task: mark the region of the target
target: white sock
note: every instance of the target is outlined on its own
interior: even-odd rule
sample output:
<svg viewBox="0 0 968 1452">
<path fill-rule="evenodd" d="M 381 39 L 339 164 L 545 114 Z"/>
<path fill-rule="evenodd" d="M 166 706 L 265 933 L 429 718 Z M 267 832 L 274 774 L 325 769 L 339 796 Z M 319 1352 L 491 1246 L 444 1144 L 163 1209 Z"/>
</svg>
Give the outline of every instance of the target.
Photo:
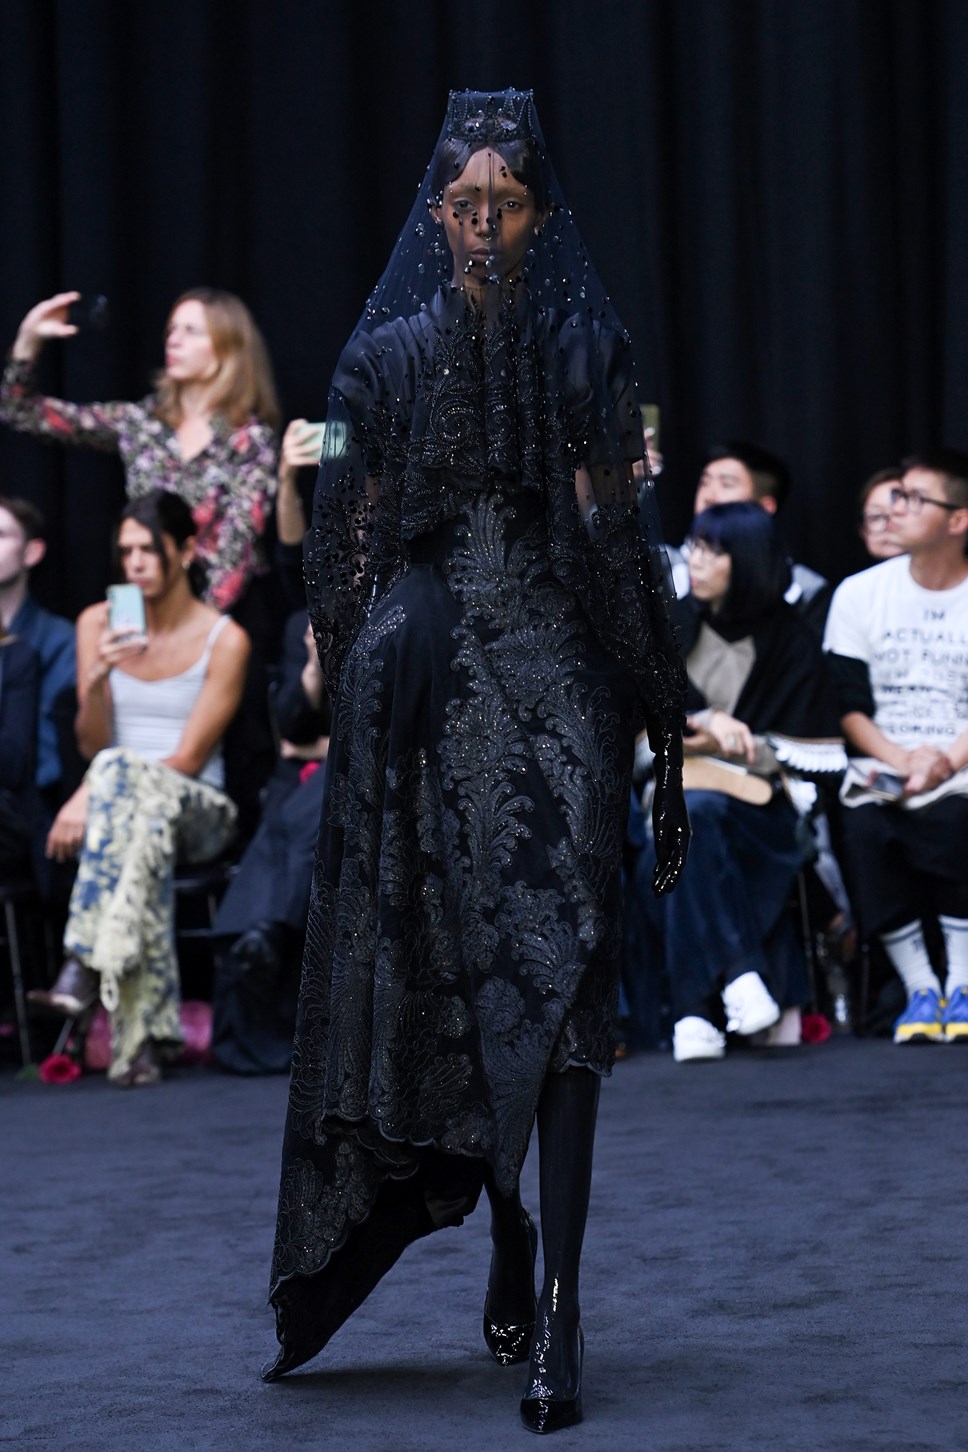
<svg viewBox="0 0 968 1452">
<path fill-rule="evenodd" d="M 941 986 L 931 966 L 920 922 L 914 921 L 893 932 L 880 935 L 880 939 L 893 966 L 904 983 L 909 999 L 918 991 L 929 990 L 941 995 Z"/>
<path fill-rule="evenodd" d="M 947 974 L 945 992 L 947 999 L 958 987 L 968 987 L 968 920 L 939 915 L 939 922 L 943 933 L 947 960 Z"/>
</svg>

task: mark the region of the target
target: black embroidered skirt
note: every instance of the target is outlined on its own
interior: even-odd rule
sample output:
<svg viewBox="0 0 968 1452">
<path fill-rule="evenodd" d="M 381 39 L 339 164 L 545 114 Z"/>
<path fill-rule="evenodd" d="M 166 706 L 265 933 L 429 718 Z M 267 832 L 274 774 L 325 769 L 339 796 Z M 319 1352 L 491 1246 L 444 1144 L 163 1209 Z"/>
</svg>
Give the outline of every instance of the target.
<svg viewBox="0 0 968 1452">
<path fill-rule="evenodd" d="M 334 716 L 296 1036 L 271 1290 L 288 1368 L 317 1351 L 409 1241 L 472 1210 L 489 1164 L 498 1188 L 511 1189 L 524 1160 L 544 1076 L 576 1064 L 606 1073 L 610 1067 L 620 939 L 620 853 L 628 810 L 632 747 L 633 685 L 596 639 L 578 602 L 552 578 L 537 501 L 491 494 L 477 497 L 457 519 L 414 544 L 409 571 L 374 608 L 346 660 Z"/>
</svg>

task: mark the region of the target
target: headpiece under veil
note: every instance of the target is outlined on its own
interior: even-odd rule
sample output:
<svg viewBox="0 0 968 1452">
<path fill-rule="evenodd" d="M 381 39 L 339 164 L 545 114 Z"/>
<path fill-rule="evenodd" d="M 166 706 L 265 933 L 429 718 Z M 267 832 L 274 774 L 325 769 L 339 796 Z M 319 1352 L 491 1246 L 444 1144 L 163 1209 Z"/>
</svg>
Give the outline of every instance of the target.
<svg viewBox="0 0 968 1452">
<path fill-rule="evenodd" d="M 343 658 L 373 602 L 388 590 L 407 566 L 411 542 L 456 515 L 469 494 L 509 480 L 545 500 L 551 564 L 559 581 L 579 594 L 597 635 L 633 674 L 652 730 L 667 739 L 681 729 L 682 671 L 667 618 L 662 553 L 641 519 L 630 464 L 643 457 L 643 435 L 627 336 L 593 266 L 549 162 L 530 90 L 493 93 L 452 92 L 435 152 L 386 268 L 340 360 L 330 391 L 325 442 L 305 557 L 310 612 L 328 686 L 335 691 Z M 471 290 L 457 277 L 441 220 L 441 190 L 463 170 L 472 154 L 486 147 L 498 173 L 505 166 L 533 193 L 540 215 L 524 259 L 510 280 L 497 277 Z"/>
</svg>

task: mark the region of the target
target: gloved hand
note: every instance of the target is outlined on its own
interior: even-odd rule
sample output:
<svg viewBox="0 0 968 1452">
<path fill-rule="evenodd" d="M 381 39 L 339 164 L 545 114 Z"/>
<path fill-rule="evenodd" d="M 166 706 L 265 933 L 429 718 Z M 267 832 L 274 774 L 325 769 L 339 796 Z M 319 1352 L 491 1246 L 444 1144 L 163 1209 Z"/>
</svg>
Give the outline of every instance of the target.
<svg viewBox="0 0 968 1452">
<path fill-rule="evenodd" d="M 653 876 L 653 891 L 658 897 L 674 889 L 685 865 L 691 833 L 682 786 L 682 771 L 683 753 L 681 732 L 664 730 L 654 736 L 650 731 L 650 741 L 656 753 L 653 765 L 655 783 L 652 807 L 653 834 L 657 860 Z"/>
</svg>

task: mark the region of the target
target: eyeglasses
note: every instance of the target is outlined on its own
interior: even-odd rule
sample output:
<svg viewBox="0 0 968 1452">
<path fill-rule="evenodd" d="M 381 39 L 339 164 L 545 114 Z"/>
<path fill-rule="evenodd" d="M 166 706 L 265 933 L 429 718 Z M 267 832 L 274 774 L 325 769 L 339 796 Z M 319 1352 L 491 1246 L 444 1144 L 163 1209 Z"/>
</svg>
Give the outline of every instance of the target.
<svg viewBox="0 0 968 1452">
<path fill-rule="evenodd" d="M 927 496 L 915 491 L 907 490 L 902 487 L 893 487 L 890 494 L 891 503 L 896 506 L 902 506 L 916 516 L 920 514 L 925 504 L 931 504 L 953 513 L 966 506 L 954 504 Z"/>
<path fill-rule="evenodd" d="M 715 559 L 723 557 L 727 552 L 722 546 L 699 539 L 690 539 L 685 542 L 683 549 L 686 558 L 704 558 Z"/>
<path fill-rule="evenodd" d="M 885 511 L 871 511 L 863 513 L 863 524 L 865 528 L 873 531 L 877 530 L 884 529 L 890 524 L 891 517 L 889 513 Z"/>
</svg>

